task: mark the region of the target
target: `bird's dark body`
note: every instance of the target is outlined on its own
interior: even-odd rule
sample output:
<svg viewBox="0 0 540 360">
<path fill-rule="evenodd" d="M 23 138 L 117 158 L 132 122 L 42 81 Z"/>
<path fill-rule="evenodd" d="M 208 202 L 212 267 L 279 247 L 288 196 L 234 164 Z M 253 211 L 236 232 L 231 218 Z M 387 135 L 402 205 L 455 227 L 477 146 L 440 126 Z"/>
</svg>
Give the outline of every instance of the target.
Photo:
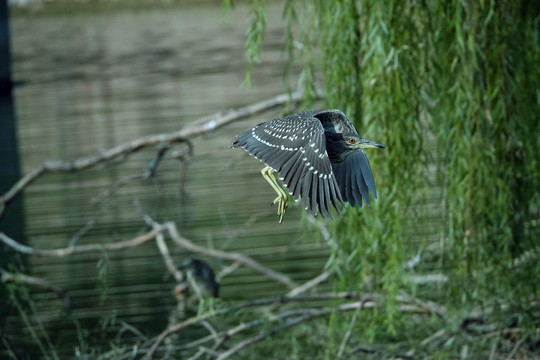
<svg viewBox="0 0 540 360">
<path fill-rule="evenodd" d="M 351 150 L 346 140 L 349 136 L 360 138 L 353 125 L 341 110 L 323 110 L 321 111 L 307 111 L 262 123 L 238 135 L 232 147 L 242 147 L 252 155 L 272 168 L 278 175 L 284 186 L 296 200 L 301 199 L 303 206 L 314 214 L 320 213 L 323 217 L 329 214 L 332 218 L 331 205 L 339 212 L 340 203 L 347 201 L 353 206 L 357 204 L 362 207 L 362 201 L 369 205 L 369 191 L 377 198 L 373 175 L 367 158 L 363 149 Z"/>
<path fill-rule="evenodd" d="M 218 298 L 219 294 L 219 285 L 216 280 L 214 272 L 210 265 L 206 261 L 193 258 L 191 258 L 186 260 L 183 264 L 178 267 L 179 270 L 187 269 L 188 280 L 195 282 L 191 286 L 195 288 L 194 290 L 198 296 L 203 298 L 210 297 Z"/>
</svg>

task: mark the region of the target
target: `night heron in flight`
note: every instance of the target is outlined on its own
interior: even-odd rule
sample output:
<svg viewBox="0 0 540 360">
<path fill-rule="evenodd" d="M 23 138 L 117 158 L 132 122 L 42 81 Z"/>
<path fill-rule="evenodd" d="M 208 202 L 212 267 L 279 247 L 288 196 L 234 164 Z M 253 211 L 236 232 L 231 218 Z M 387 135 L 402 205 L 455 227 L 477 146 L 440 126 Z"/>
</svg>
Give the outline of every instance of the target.
<svg viewBox="0 0 540 360">
<path fill-rule="evenodd" d="M 322 110 L 302 112 L 262 123 L 238 135 L 233 144 L 234 148 L 241 147 L 268 166 L 260 171 L 279 196 L 272 202 L 277 205 L 277 213 L 281 224 L 287 205 L 288 196 L 285 187 L 295 200 L 301 199 L 303 207 L 315 215 L 319 212 L 324 218 L 328 214 L 332 219 L 331 205 L 340 213 L 339 206 L 346 200 L 351 206 L 362 205 L 362 200 L 369 206 L 369 191 L 375 199 L 377 196 L 373 175 L 364 148 L 385 148 L 384 145 L 361 138 L 351 122 L 341 110 Z"/>
<path fill-rule="evenodd" d="M 196 294 L 199 299 L 213 298 L 217 298 L 219 294 L 219 285 L 215 278 L 214 272 L 210 265 L 206 261 L 193 258 L 189 258 L 180 265 L 178 266 L 178 270 L 185 270 L 191 290 Z"/>
</svg>

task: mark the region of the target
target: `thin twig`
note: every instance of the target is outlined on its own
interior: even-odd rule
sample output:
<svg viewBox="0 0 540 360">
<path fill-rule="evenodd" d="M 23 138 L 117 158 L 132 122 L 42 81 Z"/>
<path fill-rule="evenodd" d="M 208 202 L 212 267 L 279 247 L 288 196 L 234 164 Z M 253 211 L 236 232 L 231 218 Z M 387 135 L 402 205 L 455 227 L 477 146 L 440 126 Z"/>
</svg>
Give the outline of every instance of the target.
<svg viewBox="0 0 540 360">
<path fill-rule="evenodd" d="M 323 316 L 335 310 L 342 311 L 351 311 L 356 310 L 360 305 L 362 309 L 367 309 L 380 307 L 384 299 L 381 295 L 370 293 L 346 292 L 338 293 L 327 293 L 304 295 L 291 297 L 285 296 L 252 300 L 235 306 L 203 314 L 168 327 L 156 339 L 144 357 L 144 359 L 151 359 L 153 355 L 165 338 L 176 332 L 206 320 L 210 318 L 236 312 L 244 308 L 286 303 L 340 299 L 358 299 L 359 301 L 341 304 L 334 308 L 316 309 L 303 309 L 287 311 L 279 315 L 274 316 L 269 319 L 258 319 L 248 323 L 241 324 L 224 333 L 220 333 L 219 337 L 225 339 L 245 329 L 267 321 L 275 321 L 284 319 L 293 316 L 301 316 L 307 312 L 310 312 L 309 318 L 316 316 Z M 401 312 L 425 313 L 426 314 L 430 313 L 430 309 L 425 307 L 411 304 L 404 297 L 398 296 L 397 300 L 400 304 L 398 307 Z M 206 341 L 210 340 L 210 337 L 205 337 Z M 200 344 L 200 340 L 196 341 Z"/>
<path fill-rule="evenodd" d="M 350 353 L 350 355 L 355 354 L 360 352 L 368 354 L 379 354 L 379 358 L 387 358 L 398 359 L 413 360 L 414 358 L 413 356 L 406 354 L 392 354 L 389 356 L 390 354 L 385 354 L 385 352 L 373 348 L 369 348 L 362 346 L 356 346 Z"/>
<path fill-rule="evenodd" d="M 197 353 L 191 357 L 186 360 L 195 360 L 202 356 L 202 355 L 207 354 L 211 356 L 215 357 L 219 356 L 219 354 L 212 350 L 204 347 L 200 347 Z"/>
<path fill-rule="evenodd" d="M 333 240 L 328 229 L 326 225 L 323 221 L 318 220 L 316 217 L 311 214 L 307 214 L 307 220 L 313 225 L 318 227 L 320 233 L 325 241 L 330 248 L 331 246 L 332 248 Z"/>
<path fill-rule="evenodd" d="M 314 278 L 293 289 L 287 293 L 287 296 L 295 296 L 305 292 L 310 289 L 316 286 L 322 282 L 326 280 L 334 273 L 334 269 L 330 268 L 325 271 Z"/>
<path fill-rule="evenodd" d="M 187 359 L 188 360 L 196 360 L 204 354 L 205 354 L 205 348 L 201 347 L 200 347 L 198 351 L 192 356 Z"/>
<path fill-rule="evenodd" d="M 225 277 L 233 272 L 239 268 L 241 264 L 239 262 L 235 262 L 228 266 L 227 266 L 221 270 L 220 271 L 216 276 L 216 280 L 218 283 Z"/>
<path fill-rule="evenodd" d="M 202 321 L 201 324 L 209 331 L 211 335 L 215 340 L 215 342 L 218 342 L 219 340 L 218 334 L 215 329 L 211 326 L 209 322 L 205 321 Z"/>
<path fill-rule="evenodd" d="M 316 294 L 291 297 L 282 296 L 278 297 L 259 299 L 249 301 L 232 307 L 206 313 L 186 320 L 180 323 L 170 326 L 161 333 L 156 339 L 154 343 L 145 355 L 144 359 L 151 359 L 154 353 L 165 338 L 173 333 L 210 318 L 234 312 L 247 307 L 252 307 L 268 305 L 276 303 L 286 303 L 296 301 L 313 301 L 329 299 L 349 299 L 362 297 L 363 298 L 370 298 L 379 296 L 375 294 L 355 293 L 328 293 L 326 294 Z"/>
<path fill-rule="evenodd" d="M 166 229 L 163 225 L 158 228 L 155 228 L 144 234 L 129 240 L 103 244 L 89 244 L 57 249 L 36 249 L 22 244 L 12 239 L 3 233 L 0 232 L 0 241 L 19 252 L 24 254 L 47 257 L 60 257 L 75 254 L 106 251 L 115 251 L 133 247 L 140 245 L 154 238 L 159 233 L 160 233 Z"/>
<path fill-rule="evenodd" d="M 168 222 L 162 225 L 166 227 L 171 237 L 175 243 L 181 247 L 193 252 L 194 252 L 217 258 L 225 259 L 238 262 L 278 282 L 283 284 L 292 289 L 298 286 L 286 275 L 264 266 L 250 257 L 241 253 L 227 252 L 215 249 L 203 247 L 195 244 L 182 236 L 180 234 L 175 224 L 171 222 Z"/>
<path fill-rule="evenodd" d="M 507 357 L 506 360 L 511 360 L 517 352 L 519 349 L 527 339 L 528 338 L 528 334 L 527 334 L 521 338 L 516 344 L 510 353 Z"/>
<path fill-rule="evenodd" d="M 368 301 L 356 301 L 358 302 L 342 304 L 335 307 L 319 309 L 314 309 L 316 308 L 294 310 L 281 314 L 272 318 L 271 321 L 283 320 L 285 318 L 293 316 L 299 316 L 281 326 L 259 334 L 253 337 L 247 339 L 239 343 L 235 346 L 220 355 L 216 360 L 224 360 L 235 354 L 246 347 L 254 343 L 276 334 L 288 328 L 318 317 L 326 316 L 335 311 L 342 311 L 340 312 L 371 308 L 381 305 L 374 302 Z"/>
<path fill-rule="evenodd" d="M 144 178 L 145 175 L 138 174 L 132 175 L 119 179 L 116 181 L 106 189 L 101 192 L 101 193 L 90 200 L 90 205 L 95 206 L 102 202 L 107 198 L 111 197 L 115 193 L 121 188 L 126 185 L 137 180 L 140 180 Z"/>
<path fill-rule="evenodd" d="M 75 246 L 78 241 L 79 240 L 91 230 L 96 224 L 100 215 L 101 214 L 96 214 L 98 215 L 93 216 L 85 225 L 72 236 L 68 242 L 68 247 L 72 247 Z"/>
<path fill-rule="evenodd" d="M 442 306 L 438 304 L 434 303 L 429 303 L 411 295 L 403 291 L 401 296 L 405 299 L 409 300 L 413 303 L 415 303 L 424 308 L 430 309 L 429 310 L 429 312 L 436 314 L 443 319 L 447 319 L 446 314 L 445 308 Z"/>
<path fill-rule="evenodd" d="M 19 274 L 14 274 L 6 271 L 0 267 L 0 279 L 2 283 L 11 282 L 21 284 L 26 284 L 40 287 L 46 290 L 54 292 L 59 298 L 63 300 L 64 305 L 64 309 L 68 310 L 71 308 L 72 302 L 71 297 L 67 291 L 45 279 L 41 278 L 18 273 Z"/>
<path fill-rule="evenodd" d="M 410 275 L 406 276 L 406 281 L 413 284 L 422 285 L 432 283 L 445 283 L 449 281 L 449 277 L 445 274 L 435 273 L 436 274 Z"/>
<path fill-rule="evenodd" d="M 161 161 L 166 152 L 170 149 L 170 144 L 166 143 L 160 145 L 160 147 L 157 154 L 156 155 L 150 162 L 147 167 L 144 173 L 144 178 L 146 179 L 154 176 Z M 187 139 L 188 144 L 192 144 Z M 190 147 L 191 149 L 191 145 L 189 145 Z"/>
<path fill-rule="evenodd" d="M 183 275 L 181 271 L 179 271 L 175 265 L 165 241 L 163 233 L 158 233 L 156 236 L 156 243 L 165 263 L 168 270 L 175 278 L 178 284 L 183 281 Z"/>
<path fill-rule="evenodd" d="M 169 250 L 167 244 L 166 246 L 165 238 L 162 232 L 156 233 L 156 243 L 161 254 L 164 260 L 166 266 L 168 270 L 175 278 L 178 284 L 184 280 L 183 273 L 179 271 L 172 258 Z M 144 220 L 148 225 L 152 226 L 154 230 L 160 229 L 160 225 L 151 218 L 148 214 L 143 212 L 142 208 L 139 202 L 136 202 L 136 206 L 143 215 Z"/>
<path fill-rule="evenodd" d="M 247 339 L 239 343 L 232 348 L 219 355 L 216 360 L 224 360 L 239 352 L 241 350 L 254 343 L 262 340 L 270 336 L 272 336 L 284 330 L 314 317 L 319 316 L 327 311 L 322 310 L 313 314 L 307 314 L 292 320 L 283 325 L 273 329 L 270 331 L 259 334 L 253 337 Z"/>
<path fill-rule="evenodd" d="M 337 358 L 338 359 L 342 358 L 343 353 L 352 333 L 352 329 L 353 329 L 356 323 L 358 316 L 359 313 L 362 308 L 363 303 L 361 301 L 360 304 L 355 311 L 352 319 L 349 325 L 349 327 L 346 333 L 338 351 Z"/>
<path fill-rule="evenodd" d="M 121 321 L 121 327 L 118 331 L 116 337 L 117 344 L 118 343 L 120 343 L 121 338 L 124 332 L 129 332 L 135 335 L 139 338 L 143 340 L 147 340 L 148 339 L 146 335 L 145 335 L 135 327 L 132 325 L 124 321 Z"/>
<path fill-rule="evenodd" d="M 446 334 L 446 330 L 445 329 L 441 329 L 436 332 L 423 340 L 420 344 L 421 346 L 425 346 L 437 339 L 445 335 Z"/>
<path fill-rule="evenodd" d="M 111 185 L 97 196 L 93 198 L 90 202 L 94 207 L 111 196 L 118 191 L 123 187 L 128 184 L 138 180 L 145 180 L 150 178 L 154 176 L 161 161 L 163 157 L 170 147 L 170 143 L 162 143 L 156 155 L 150 162 L 142 174 L 131 175 L 117 180 Z M 186 140 L 190 150 L 192 146 L 190 141 Z"/>
</svg>

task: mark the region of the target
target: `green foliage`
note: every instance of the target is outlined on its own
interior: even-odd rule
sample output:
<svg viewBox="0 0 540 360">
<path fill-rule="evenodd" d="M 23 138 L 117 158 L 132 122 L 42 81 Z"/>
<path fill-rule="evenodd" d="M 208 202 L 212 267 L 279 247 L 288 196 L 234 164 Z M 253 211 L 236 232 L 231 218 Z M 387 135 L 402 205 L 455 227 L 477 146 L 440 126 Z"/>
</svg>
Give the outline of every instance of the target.
<svg viewBox="0 0 540 360">
<path fill-rule="evenodd" d="M 362 137 L 384 143 L 389 149 L 369 152 L 380 198 L 367 209 L 348 209 L 344 220 L 336 223 L 333 230 L 335 241 L 332 260 L 338 276 L 335 289 L 380 291 L 387 295 L 387 306 L 378 314 L 359 315 L 365 326 L 361 331 L 373 340 L 383 338 L 404 326 L 394 299 L 403 290 L 417 292 L 404 277 L 404 262 L 414 257 L 424 246 L 435 245 L 438 249 L 435 259 L 421 260 L 423 267 L 448 274 L 449 281 L 435 300 L 450 308 L 455 307 L 467 312 L 477 305 L 491 309 L 489 315 L 505 322 L 511 312 L 508 305 L 516 306 L 526 327 L 535 328 L 531 299 L 539 296 L 540 265 L 536 240 L 540 234 L 538 223 L 540 176 L 540 65 L 540 10 L 537 3 L 526 1 L 505 2 L 485 1 L 472 2 L 406 1 L 389 0 L 373 2 L 319 0 L 314 2 L 285 0 L 283 16 L 287 22 L 285 48 L 292 64 L 302 66 L 298 83 L 307 90 L 305 106 L 312 107 L 310 98 L 316 83 L 323 82 L 327 108 L 340 108 L 354 120 Z M 435 240 L 422 237 L 419 224 L 435 221 L 440 233 Z M 350 315 L 337 315 L 328 323 L 331 329 L 342 329 L 350 320 Z M 261 43 L 248 38 L 247 57 L 259 60 L 251 54 L 260 52 Z M 449 336 L 447 351 L 462 351 L 468 345 Z M 437 205 L 428 209 L 428 201 L 437 201 Z"/>
<path fill-rule="evenodd" d="M 465 300 L 495 292 L 502 296 L 512 288 L 512 297 L 529 296 L 536 290 L 537 279 L 525 276 L 520 269 L 513 269 L 512 261 L 527 251 L 534 250 L 534 236 L 530 229 L 531 213 L 538 208 L 538 147 L 539 137 L 538 116 L 540 108 L 537 95 L 540 73 L 538 63 L 540 59 L 538 37 L 538 10 L 518 2 L 499 4 L 491 1 L 429 8 L 430 29 L 441 23 L 447 24 L 436 32 L 426 32 L 431 57 L 432 91 L 437 93 L 436 106 L 430 111 L 434 119 L 432 128 L 437 138 L 440 163 L 438 168 L 446 183 L 444 189 L 447 203 L 445 228 L 448 234 L 448 261 L 455 275 L 470 282 L 470 287 L 457 289 Z M 444 69 L 447 76 L 433 76 Z M 524 285 L 514 289 L 516 281 Z M 493 276 L 497 281 L 487 281 Z"/>
<path fill-rule="evenodd" d="M 250 0 L 252 21 L 246 33 L 246 45 L 245 52 L 248 62 L 246 74 L 243 85 L 247 86 L 251 86 L 251 76 L 255 64 L 259 63 L 262 43 L 266 27 L 266 21 L 265 0 Z M 232 7 L 232 3 L 226 0 L 223 4 L 224 10 Z"/>
<path fill-rule="evenodd" d="M 50 338 L 45 326 L 39 316 L 34 316 L 39 312 L 36 307 L 36 303 L 32 299 L 29 291 L 27 287 L 14 284 L 7 284 L 6 287 L 8 294 L 8 300 L 11 306 L 15 308 L 23 321 L 27 330 L 32 343 L 38 348 L 44 359 L 60 359 L 55 347 Z M 17 358 L 15 350 L 11 349 L 11 346 L 3 340 L 6 351 L 6 354 L 13 358 Z"/>
<path fill-rule="evenodd" d="M 101 256 L 99 260 L 96 265 L 98 272 L 98 291 L 100 295 L 100 306 L 106 301 L 108 293 L 109 286 L 107 278 L 107 274 L 108 266 L 110 263 L 110 256 L 105 250 L 101 251 Z"/>
</svg>

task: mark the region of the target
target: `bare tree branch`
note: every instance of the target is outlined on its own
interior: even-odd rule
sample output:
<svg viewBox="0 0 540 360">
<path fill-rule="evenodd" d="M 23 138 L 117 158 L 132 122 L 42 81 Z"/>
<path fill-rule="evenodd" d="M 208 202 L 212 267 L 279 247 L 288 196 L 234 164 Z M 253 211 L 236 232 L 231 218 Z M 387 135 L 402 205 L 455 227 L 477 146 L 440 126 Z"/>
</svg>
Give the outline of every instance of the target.
<svg viewBox="0 0 540 360">
<path fill-rule="evenodd" d="M 23 274 L 15 274 L 8 272 L 1 268 L 0 267 L 1 282 L 4 283 L 11 282 L 21 284 L 26 284 L 40 287 L 46 290 L 54 292 L 59 298 L 63 300 L 65 310 L 70 310 L 72 304 L 71 297 L 67 291 L 45 279 L 31 276 Z"/>
<path fill-rule="evenodd" d="M 96 225 L 101 214 L 96 214 L 80 229 L 72 236 L 68 242 L 68 247 L 72 247 L 75 246 L 78 241 L 85 235 Z"/>
<path fill-rule="evenodd" d="M 101 244 L 90 244 L 57 249 L 46 249 L 48 250 L 37 249 L 24 245 L 10 238 L 5 234 L 0 232 L 0 241 L 19 252 L 24 254 L 40 256 L 65 256 L 73 254 L 93 252 L 97 252 L 105 250 L 110 251 L 121 250 L 139 245 L 152 239 L 166 230 L 177 245 L 188 250 L 214 257 L 230 260 L 244 265 L 261 274 L 290 288 L 295 288 L 296 284 L 287 276 L 281 273 L 266 267 L 250 257 L 241 253 L 229 252 L 214 249 L 210 249 L 197 245 L 180 235 L 175 224 L 171 222 L 163 224 L 152 223 L 153 228 L 151 231 L 132 239 L 113 243 Z M 171 264 L 167 263 L 167 267 L 171 270 Z M 161 247 L 160 251 L 169 251 Z"/>
<path fill-rule="evenodd" d="M 111 251 L 121 250 L 140 245 L 154 238 L 159 233 L 165 230 L 165 226 L 160 226 L 144 234 L 129 240 L 122 241 L 104 244 L 91 244 L 75 246 L 58 249 L 48 249 L 44 250 L 40 249 L 36 249 L 22 244 L 12 239 L 0 231 L 0 241 L 19 252 L 23 254 L 50 257 L 59 257 L 82 253 L 97 252 L 104 250 Z"/>
<path fill-rule="evenodd" d="M 144 174 L 136 174 L 125 177 L 121 178 L 117 180 L 107 188 L 101 192 L 101 193 L 90 200 L 91 205 L 95 206 L 102 202 L 109 197 L 110 197 L 126 185 L 135 181 L 144 179 Z"/>
<path fill-rule="evenodd" d="M 156 233 L 156 243 L 161 254 L 164 260 L 166 267 L 171 274 L 175 277 L 177 283 L 183 282 L 183 276 L 182 272 L 178 270 L 171 256 L 167 244 L 166 246 L 165 238 L 162 232 Z M 150 226 L 152 226 L 154 230 L 160 229 L 161 227 L 158 223 L 153 220 L 147 213 L 143 213 L 143 217 L 146 223 Z M 135 203 L 140 212 L 143 212 L 142 208 L 139 203 Z"/>
<path fill-rule="evenodd" d="M 326 280 L 334 273 L 334 269 L 330 268 L 325 271 L 314 278 L 293 289 L 287 293 L 287 296 L 295 296 L 305 292 L 310 289 L 316 286 L 322 282 Z"/>
<path fill-rule="evenodd" d="M 314 308 L 292 310 L 273 316 L 268 319 L 258 319 L 248 323 L 243 323 L 217 335 L 223 339 L 222 342 L 233 335 L 268 321 L 273 322 L 296 316 L 302 317 L 300 322 L 308 320 L 314 317 L 325 316 L 335 310 L 342 311 L 351 311 L 356 310 L 360 305 L 362 309 L 379 307 L 383 304 L 384 298 L 381 294 L 352 292 L 341 292 L 339 293 L 325 293 L 295 296 L 284 296 L 251 300 L 235 306 L 203 314 L 199 316 L 188 319 L 180 323 L 170 326 L 159 335 L 144 357 L 144 359 L 151 359 L 153 355 L 165 338 L 173 333 L 202 322 L 214 317 L 236 312 L 244 308 L 298 302 L 304 302 L 341 299 L 344 300 L 357 300 L 357 301 L 341 304 L 334 308 L 326 308 L 322 309 Z M 423 305 L 416 305 L 411 303 L 411 297 L 398 296 L 397 300 L 399 304 L 398 307 L 401 312 L 430 314 L 434 313 L 432 307 L 426 307 Z M 272 332 L 269 334 L 259 334 L 241 346 L 238 345 L 234 347 L 235 351 L 239 351 L 246 346 L 263 339 L 276 333 Z M 203 338 L 207 341 L 216 337 L 214 335 Z M 202 343 L 201 338 L 195 342 L 198 345 Z M 279 327 L 277 331 L 283 331 Z M 222 358 L 224 359 L 233 353 Z M 224 356 L 225 352 L 219 356 Z M 189 344 L 185 346 L 194 346 Z M 436 311 L 435 314 L 440 315 Z"/>
<path fill-rule="evenodd" d="M 219 355 L 219 354 L 209 349 L 202 347 L 201 347 L 197 353 L 193 356 L 188 359 L 189 360 L 195 360 L 201 357 L 202 355 L 207 354 L 215 357 Z"/>
<path fill-rule="evenodd" d="M 356 323 L 358 316 L 359 313 L 362 308 L 363 303 L 361 301 L 359 305 L 357 308 L 354 313 L 353 317 L 349 325 L 349 327 L 346 333 L 338 351 L 337 358 L 337 360 L 341 358 L 345 350 L 345 348 L 349 340 L 352 333 L 352 329 L 353 329 Z"/>
<path fill-rule="evenodd" d="M 423 340 L 420 344 L 421 346 L 425 346 L 437 339 L 445 335 L 446 335 L 446 329 L 441 329 L 439 330 Z"/>
<path fill-rule="evenodd" d="M 366 300 L 356 301 L 351 303 L 347 303 L 328 308 L 307 308 L 288 311 L 270 318 L 266 321 L 273 322 L 280 321 L 284 319 L 297 316 L 283 325 L 273 329 L 261 333 L 245 340 L 239 343 L 230 349 L 220 354 L 216 359 L 219 360 L 224 360 L 234 355 L 243 349 L 257 342 L 274 335 L 286 329 L 315 318 L 329 315 L 335 311 L 345 312 L 354 310 L 357 312 L 363 309 L 373 308 L 381 306 L 383 300 L 379 299 L 378 301 Z M 415 307 L 408 304 L 401 304 L 398 309 L 403 312 L 411 312 L 424 313 L 424 309 Z"/>
<path fill-rule="evenodd" d="M 241 350 L 251 345 L 268 337 L 276 334 L 286 329 L 296 325 L 309 319 L 325 312 L 326 311 L 322 310 L 311 314 L 307 314 L 299 317 L 290 321 L 283 325 L 266 332 L 261 333 L 253 337 L 247 339 L 239 343 L 232 348 L 220 354 L 217 358 L 217 360 L 224 360 L 239 352 Z"/>
<path fill-rule="evenodd" d="M 73 172 L 87 169 L 102 163 L 110 161 L 121 156 L 126 156 L 148 146 L 163 143 L 175 143 L 211 132 L 232 122 L 280 105 L 285 104 L 290 101 L 299 101 L 302 97 L 303 91 L 299 90 L 291 94 L 282 94 L 260 102 L 236 109 L 218 113 L 203 118 L 175 132 L 146 136 L 100 152 L 94 155 L 69 161 L 63 161 L 53 160 L 44 162 L 25 175 L 0 197 L 0 218 L 2 217 L 7 207 L 25 188 L 42 175 L 52 172 Z"/>
<path fill-rule="evenodd" d="M 194 252 L 217 258 L 225 259 L 240 263 L 278 282 L 283 284 L 292 289 L 298 286 L 289 277 L 272 269 L 265 267 L 250 257 L 240 253 L 220 251 L 216 249 L 208 248 L 197 245 L 180 235 L 175 224 L 171 222 L 167 222 L 163 226 L 167 227 L 169 234 L 175 243 L 181 247 Z"/>
<path fill-rule="evenodd" d="M 230 265 L 222 269 L 216 276 L 216 281 L 218 282 L 222 280 L 225 277 L 233 272 L 239 268 L 241 264 L 239 262 L 235 262 Z"/>
<path fill-rule="evenodd" d="M 156 242 L 159 250 L 163 257 L 165 263 L 168 270 L 175 278 L 178 283 L 183 281 L 183 275 L 181 271 L 179 271 L 175 265 L 165 241 L 164 235 L 161 232 L 156 235 Z M 155 229 L 158 227 L 154 227 Z"/>
<path fill-rule="evenodd" d="M 156 175 L 157 169 L 165 154 L 170 148 L 170 143 L 162 143 L 159 148 L 155 157 L 151 160 L 142 174 L 131 175 L 118 179 L 111 185 L 97 196 L 91 199 L 90 203 L 95 206 L 114 194 L 126 185 L 138 180 L 146 180 Z M 187 154 L 189 157 L 192 153 L 192 148 L 193 146 L 187 138 L 184 142 L 188 145 L 188 150 Z M 181 158 L 182 156 L 177 155 L 176 158 Z"/>
</svg>

